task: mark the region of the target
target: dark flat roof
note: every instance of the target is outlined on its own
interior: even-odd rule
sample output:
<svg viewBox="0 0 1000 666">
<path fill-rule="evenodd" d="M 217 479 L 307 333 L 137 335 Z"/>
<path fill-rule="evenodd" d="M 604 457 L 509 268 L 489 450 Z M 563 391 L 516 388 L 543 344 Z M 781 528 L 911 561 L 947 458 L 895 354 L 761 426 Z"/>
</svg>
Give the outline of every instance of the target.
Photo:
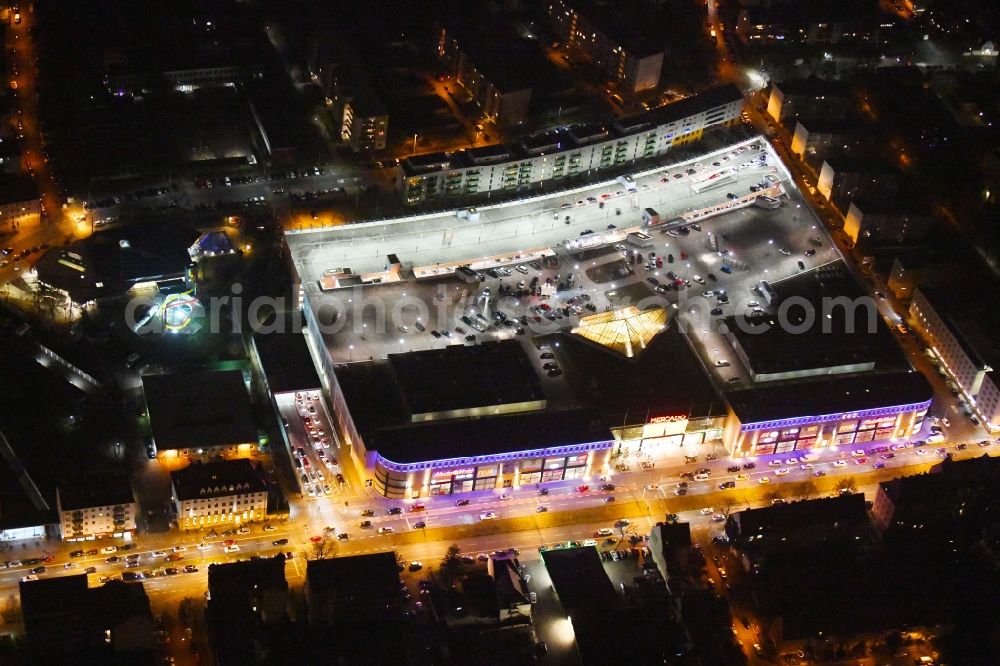
<svg viewBox="0 0 1000 666">
<path fill-rule="evenodd" d="M 449 345 L 444 348 L 398 354 L 388 354 L 388 360 L 403 398 L 411 414 L 418 414 L 544 400 L 545 396 L 535 370 L 519 342 L 514 339 L 473 345 Z"/>
<path fill-rule="evenodd" d="M 253 336 L 253 343 L 258 353 L 269 389 L 274 394 L 296 391 L 321 389 L 322 385 L 303 333 L 288 328 L 297 319 L 291 313 L 284 317 L 285 327 L 283 333 L 258 333 Z"/>
<path fill-rule="evenodd" d="M 791 502 L 759 508 L 745 509 L 734 516 L 740 526 L 742 537 L 749 537 L 754 535 L 775 536 L 815 527 L 845 523 L 860 524 L 868 519 L 864 493 L 851 493 L 851 494 Z"/>
<path fill-rule="evenodd" d="M 614 640 L 619 634 L 612 629 L 614 613 L 619 598 L 605 570 L 596 548 L 592 546 L 545 551 L 540 555 L 559 599 L 565 611 L 572 619 L 579 651 L 584 663 L 610 663 L 621 654 L 619 648 L 615 647 Z"/>
<path fill-rule="evenodd" d="M 359 611 L 362 617 L 381 614 L 387 605 L 399 604 L 400 584 L 397 566 L 397 556 L 395 552 L 381 552 L 370 554 L 307 561 L 306 582 L 310 596 L 333 597 L 333 615 L 350 618 Z"/>
<path fill-rule="evenodd" d="M 450 154 L 443 152 L 435 152 L 408 157 L 401 160 L 400 166 L 406 176 L 413 176 L 435 172 L 451 167 L 452 161 Z"/>
<path fill-rule="evenodd" d="M 242 459 L 205 463 L 193 463 L 182 469 L 171 473 L 171 478 L 178 500 L 185 500 L 229 496 L 236 494 L 246 494 L 267 491 L 267 487 L 249 460 Z"/>
<path fill-rule="evenodd" d="M 865 0 L 813 0 L 809 2 L 785 4 L 771 8 L 755 7 L 746 8 L 750 15 L 750 22 L 755 24 L 766 23 L 782 24 L 795 23 L 835 22 L 839 21 L 854 22 L 883 18 L 885 22 L 891 22 L 890 15 L 880 15 L 876 9 L 876 5 Z"/>
<path fill-rule="evenodd" d="M 392 428 L 379 428 L 366 441 L 366 447 L 397 463 L 413 463 L 471 456 L 480 456 L 610 440 L 612 436 L 606 422 L 591 410 L 583 409 L 541 411 L 440 421 L 432 421 Z"/>
<path fill-rule="evenodd" d="M 238 616 L 250 614 L 250 603 L 244 603 L 259 597 L 268 589 L 288 590 L 288 586 L 285 575 L 285 557 L 281 553 L 272 557 L 266 557 L 255 560 L 210 564 L 208 568 L 208 587 L 210 594 L 210 607 L 214 611 L 228 612 Z"/>
<path fill-rule="evenodd" d="M 646 349 L 634 359 L 629 359 L 618 353 L 595 345 L 572 334 L 560 334 L 557 357 L 577 402 L 604 416 L 612 425 L 647 423 L 650 416 L 684 413 L 691 417 L 723 416 L 727 413 L 722 398 L 716 394 L 699 363 L 681 337 L 674 322 L 670 322 L 667 328 L 653 338 Z"/>
<path fill-rule="evenodd" d="M 624 2 L 612 0 L 573 0 L 569 3 L 589 23 L 592 28 L 601 32 L 636 57 L 642 57 L 663 51 L 669 41 L 667 35 L 661 28 L 661 20 L 668 16 L 659 10 L 676 11 L 664 7 L 663 3 L 631 2 Z"/>
<path fill-rule="evenodd" d="M 645 112 L 622 119 L 623 122 L 645 122 L 652 125 L 668 124 L 699 113 L 737 101 L 742 102 L 744 98 L 738 87 L 732 84 L 724 84 L 707 89 L 697 94 Z"/>
<path fill-rule="evenodd" d="M 754 373 L 765 374 L 806 371 L 837 366 L 873 363 L 877 370 L 903 369 L 909 367 L 892 334 L 878 313 L 874 300 L 863 291 L 847 273 L 842 263 L 803 273 L 771 285 L 781 301 L 794 297 L 805 300 L 812 304 L 814 315 L 812 326 L 800 331 L 790 331 L 771 316 L 763 324 L 751 327 L 747 321 L 731 316 L 724 319 L 729 331 L 745 352 Z M 804 323 L 801 318 L 805 316 L 803 308 L 796 306 L 788 309 L 787 319 L 795 324 Z M 830 307 L 831 299 L 843 297 L 863 305 L 859 307 Z M 869 330 L 869 322 L 874 320 L 874 330 Z"/>
<path fill-rule="evenodd" d="M 991 304 L 984 304 L 978 297 L 958 295 L 952 290 L 922 285 L 918 288 L 952 333 L 967 356 L 980 367 L 988 365 L 995 370 L 1000 370 L 1000 316 Z"/>
<path fill-rule="evenodd" d="M 136 501 L 133 492 L 128 476 L 124 474 L 106 473 L 108 474 L 90 474 L 76 478 L 72 481 L 67 483 L 61 483 L 58 487 L 60 503 L 63 510 L 72 510 L 132 503 Z"/>
<path fill-rule="evenodd" d="M 570 615 L 587 614 L 603 610 L 617 601 L 615 590 L 603 566 L 596 547 L 579 547 L 545 551 L 540 555 L 562 604 Z"/>
<path fill-rule="evenodd" d="M 147 375 L 142 378 L 144 392 L 151 426 L 157 449 L 178 449 L 222 446 L 256 442 L 257 432 L 252 413 L 250 399 L 240 370 L 206 371 L 177 374 Z"/>
<path fill-rule="evenodd" d="M 26 176 L 14 175 L 0 175 L 0 204 L 18 203 L 27 201 L 38 200 L 40 196 L 37 185 L 32 178 Z"/>
<path fill-rule="evenodd" d="M 117 296 L 135 282 L 183 276 L 192 262 L 188 249 L 197 241 L 199 234 L 195 230 L 172 223 L 157 223 L 104 229 L 87 238 L 73 242 L 68 246 L 50 248 L 42 255 L 36 267 L 40 280 L 57 288 L 66 289 L 79 303 L 106 295 Z M 78 267 L 72 269 L 67 262 Z"/>
<path fill-rule="evenodd" d="M 734 391 L 727 394 L 728 402 L 742 424 L 757 423 L 806 416 L 835 414 L 918 403 L 931 400 L 933 396 L 933 388 L 921 373 L 914 371 L 847 376 L 823 376 L 810 381 L 791 382 Z"/>
</svg>

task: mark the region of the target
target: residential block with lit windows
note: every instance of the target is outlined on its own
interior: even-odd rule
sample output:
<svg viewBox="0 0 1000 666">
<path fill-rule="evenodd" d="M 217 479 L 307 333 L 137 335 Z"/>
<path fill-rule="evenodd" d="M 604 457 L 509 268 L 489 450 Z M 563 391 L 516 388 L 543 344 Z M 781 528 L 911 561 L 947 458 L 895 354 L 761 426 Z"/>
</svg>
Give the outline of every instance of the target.
<svg viewBox="0 0 1000 666">
<path fill-rule="evenodd" d="M 171 473 L 172 496 L 178 528 L 185 530 L 218 525 L 237 525 L 248 522 L 263 520 L 267 514 L 267 487 L 250 461 L 242 459 L 208 463 L 194 463 L 180 470 Z"/>
<path fill-rule="evenodd" d="M 124 475 L 103 475 L 99 478 L 86 477 L 58 486 L 56 494 L 57 508 L 59 516 L 60 537 L 65 541 L 80 541 L 114 537 L 123 537 L 136 531 L 137 504 L 128 477 Z"/>
<path fill-rule="evenodd" d="M 602 3 L 577 0 L 571 3 L 560 0 L 552 0 L 545 6 L 545 12 L 557 35 L 571 54 L 582 56 L 597 66 L 631 93 L 655 88 L 659 83 L 664 61 L 664 49 L 661 42 L 656 41 L 657 34 L 645 33 L 644 22 L 636 13 L 640 12 L 648 18 L 648 6 L 644 3 Z"/>
<path fill-rule="evenodd" d="M 700 94 L 633 116 L 618 119 L 611 123 L 586 123 L 534 133 L 515 144 L 499 144 L 454 152 L 419 155 L 402 160 L 397 178 L 397 188 L 407 206 L 434 200 L 492 192 L 520 192 L 549 181 L 564 181 L 662 156 L 674 148 L 699 141 L 707 130 L 739 124 L 743 100 L 741 92 L 732 84 L 710 89 Z"/>
<path fill-rule="evenodd" d="M 970 298 L 963 298 L 953 290 L 936 289 L 928 286 L 920 286 L 915 290 L 909 313 L 914 330 L 925 340 L 944 371 L 956 384 L 964 401 L 988 429 L 995 432 L 1000 428 L 1000 378 L 996 375 L 1000 365 L 1000 339 L 996 332 L 1000 324 L 993 308 L 978 301 L 978 293 Z"/>
</svg>

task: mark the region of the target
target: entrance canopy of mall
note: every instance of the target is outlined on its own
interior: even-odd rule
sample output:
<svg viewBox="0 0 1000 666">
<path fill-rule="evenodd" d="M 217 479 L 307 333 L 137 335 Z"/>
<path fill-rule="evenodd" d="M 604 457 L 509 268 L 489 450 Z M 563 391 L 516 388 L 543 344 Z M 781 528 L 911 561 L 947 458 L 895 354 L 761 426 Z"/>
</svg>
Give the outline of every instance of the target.
<svg viewBox="0 0 1000 666">
<path fill-rule="evenodd" d="M 576 335 L 630 358 L 634 357 L 642 352 L 656 336 L 667 327 L 667 311 L 663 306 L 641 311 L 633 304 L 616 310 L 581 317 L 577 326 L 570 331 Z"/>
</svg>

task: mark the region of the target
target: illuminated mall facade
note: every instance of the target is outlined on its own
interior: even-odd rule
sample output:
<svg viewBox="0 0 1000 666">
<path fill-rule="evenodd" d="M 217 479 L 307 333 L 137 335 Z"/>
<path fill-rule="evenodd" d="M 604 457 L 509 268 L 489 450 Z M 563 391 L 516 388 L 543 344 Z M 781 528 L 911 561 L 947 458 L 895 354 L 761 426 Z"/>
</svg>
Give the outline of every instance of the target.
<svg viewBox="0 0 1000 666">
<path fill-rule="evenodd" d="M 734 457 L 750 457 L 832 447 L 866 447 L 869 443 L 903 440 L 918 432 L 931 405 L 933 391 L 926 379 L 917 371 L 819 379 L 807 382 L 737 391 L 728 395 L 729 408 L 723 440 L 728 453 Z"/>
<path fill-rule="evenodd" d="M 442 495 L 520 487 L 565 480 L 585 480 L 593 475 L 606 473 L 612 445 L 610 440 L 540 449 L 505 453 L 493 455 L 412 463 L 397 463 L 387 459 L 375 451 L 371 454 L 372 463 L 368 466 L 376 489 L 388 497 L 419 497 L 429 495 Z"/>
</svg>

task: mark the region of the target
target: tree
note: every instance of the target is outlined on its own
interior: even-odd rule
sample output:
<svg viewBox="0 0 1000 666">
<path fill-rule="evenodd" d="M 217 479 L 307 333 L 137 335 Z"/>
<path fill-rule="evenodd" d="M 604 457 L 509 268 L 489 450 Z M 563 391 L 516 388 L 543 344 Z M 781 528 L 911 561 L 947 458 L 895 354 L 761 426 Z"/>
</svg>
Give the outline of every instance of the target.
<svg viewBox="0 0 1000 666">
<path fill-rule="evenodd" d="M 812 480 L 806 480 L 794 484 L 791 489 L 791 494 L 798 499 L 807 499 L 814 496 L 818 493 L 818 489 Z"/>
<path fill-rule="evenodd" d="M 739 506 L 739 502 L 733 497 L 729 497 L 720 505 L 720 514 L 724 516 L 727 520 L 735 508 Z"/>
<path fill-rule="evenodd" d="M 448 547 L 445 555 L 442 560 L 441 567 L 441 571 L 450 584 L 462 568 L 462 562 L 460 558 L 461 550 L 457 544 L 453 544 Z"/>
<path fill-rule="evenodd" d="M 777 500 L 782 500 L 783 498 L 782 492 L 776 489 L 775 490 L 771 490 L 765 493 L 763 497 L 769 504 L 773 504 Z"/>
<path fill-rule="evenodd" d="M 324 534 L 321 540 L 316 542 L 312 542 L 312 559 L 324 559 L 332 557 L 336 554 L 338 543 L 335 541 L 330 539 Z"/>
<path fill-rule="evenodd" d="M 846 478 L 839 479 L 836 486 L 839 491 L 848 491 L 852 493 L 856 492 L 856 485 L 855 480 L 851 477 L 844 477 Z"/>
</svg>

